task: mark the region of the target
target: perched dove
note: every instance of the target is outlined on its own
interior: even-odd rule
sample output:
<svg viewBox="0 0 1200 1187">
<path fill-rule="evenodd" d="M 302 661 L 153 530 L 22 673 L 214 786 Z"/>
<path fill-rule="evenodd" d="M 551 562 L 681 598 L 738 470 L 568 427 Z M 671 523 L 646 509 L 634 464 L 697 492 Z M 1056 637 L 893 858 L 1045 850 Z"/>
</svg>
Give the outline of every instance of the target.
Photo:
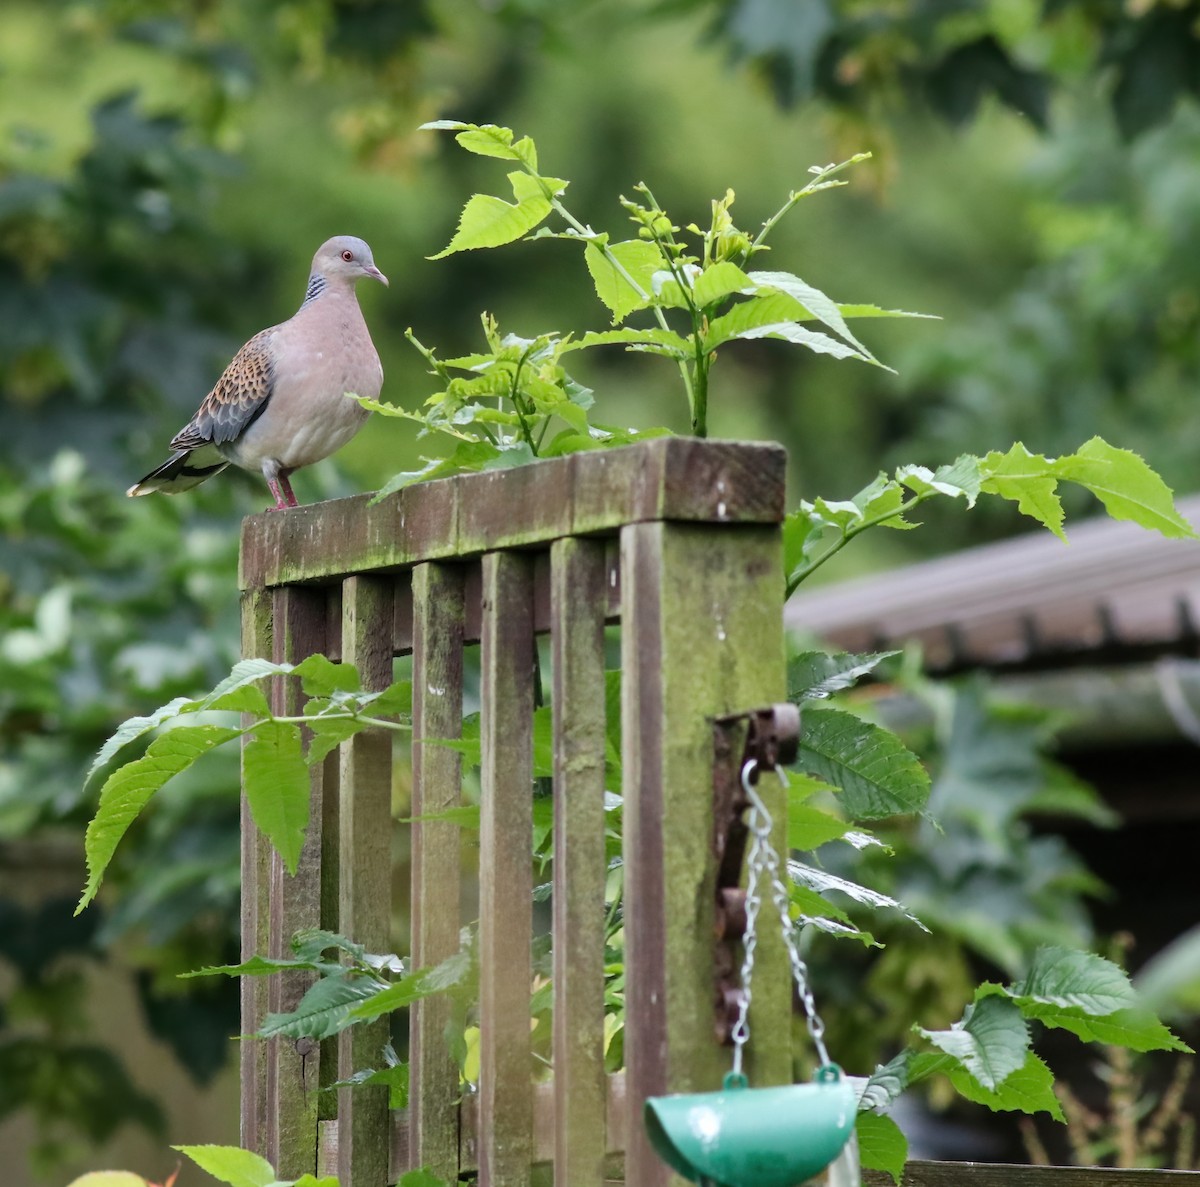
<svg viewBox="0 0 1200 1187">
<path fill-rule="evenodd" d="M 293 472 L 333 454 L 357 432 L 369 413 L 344 393 L 376 398 L 382 385 L 383 371 L 355 295 L 355 282 L 365 275 L 389 284 L 374 263 L 369 244 L 353 236 L 337 236 L 324 243 L 315 254 L 304 302 L 289 320 L 258 333 L 241 348 L 191 420 L 170 442 L 171 457 L 128 490 L 130 497 L 158 491 L 174 493 L 190 489 L 232 463 L 249 470 L 260 470 L 276 501 L 274 511 L 298 505 L 288 480 Z"/>
</svg>

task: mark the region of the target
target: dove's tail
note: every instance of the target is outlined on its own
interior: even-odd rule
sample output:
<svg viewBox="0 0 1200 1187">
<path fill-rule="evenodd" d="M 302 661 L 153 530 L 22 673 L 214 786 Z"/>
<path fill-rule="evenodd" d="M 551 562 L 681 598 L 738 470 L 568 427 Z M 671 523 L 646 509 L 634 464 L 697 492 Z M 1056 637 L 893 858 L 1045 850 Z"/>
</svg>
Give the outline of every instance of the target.
<svg viewBox="0 0 1200 1187">
<path fill-rule="evenodd" d="M 156 492 L 173 494 L 191 489 L 225 468 L 229 463 L 211 445 L 200 449 L 176 451 L 169 459 L 130 487 L 126 493 L 130 496 L 138 496 Z"/>
</svg>

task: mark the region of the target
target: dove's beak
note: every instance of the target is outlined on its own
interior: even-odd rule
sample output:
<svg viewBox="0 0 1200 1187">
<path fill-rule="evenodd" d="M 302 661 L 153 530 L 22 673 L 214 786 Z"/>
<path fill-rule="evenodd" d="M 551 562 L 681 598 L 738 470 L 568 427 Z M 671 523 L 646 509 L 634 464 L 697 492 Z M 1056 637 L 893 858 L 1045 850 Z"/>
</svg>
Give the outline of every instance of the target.
<svg viewBox="0 0 1200 1187">
<path fill-rule="evenodd" d="M 380 281 L 385 287 L 390 285 L 386 276 L 372 263 L 365 268 L 366 274 Z"/>
</svg>

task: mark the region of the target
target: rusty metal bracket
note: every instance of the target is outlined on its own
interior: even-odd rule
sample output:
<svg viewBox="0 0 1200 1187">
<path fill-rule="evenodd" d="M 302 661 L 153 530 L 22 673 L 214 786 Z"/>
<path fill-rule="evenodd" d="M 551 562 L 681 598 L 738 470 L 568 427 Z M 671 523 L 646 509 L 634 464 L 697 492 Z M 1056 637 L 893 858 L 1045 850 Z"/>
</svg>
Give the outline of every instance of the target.
<svg viewBox="0 0 1200 1187">
<path fill-rule="evenodd" d="M 750 759 L 757 763 L 749 781 L 756 783 L 762 771 L 793 762 L 797 756 L 800 733 L 800 711 L 798 706 L 785 702 L 750 711 L 720 717 L 713 720 L 714 756 L 713 779 L 714 815 L 713 851 L 718 865 L 715 893 L 714 956 L 714 1026 L 719 1043 L 730 1046 L 740 1000 L 737 952 L 746 925 L 745 894 L 740 882 L 748 832 L 743 816 L 748 804 L 741 782 L 741 771 Z"/>
</svg>

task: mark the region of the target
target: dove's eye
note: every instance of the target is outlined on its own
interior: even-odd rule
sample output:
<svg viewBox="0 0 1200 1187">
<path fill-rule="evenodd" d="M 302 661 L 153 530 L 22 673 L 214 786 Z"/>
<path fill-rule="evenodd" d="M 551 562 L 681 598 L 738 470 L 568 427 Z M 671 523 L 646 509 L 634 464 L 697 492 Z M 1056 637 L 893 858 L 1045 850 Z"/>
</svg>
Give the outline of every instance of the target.
<svg viewBox="0 0 1200 1187">
<path fill-rule="evenodd" d="M 349 262 L 353 261 L 354 257 L 353 252 L 347 249 L 341 253 L 341 257 L 344 261 Z"/>
</svg>

